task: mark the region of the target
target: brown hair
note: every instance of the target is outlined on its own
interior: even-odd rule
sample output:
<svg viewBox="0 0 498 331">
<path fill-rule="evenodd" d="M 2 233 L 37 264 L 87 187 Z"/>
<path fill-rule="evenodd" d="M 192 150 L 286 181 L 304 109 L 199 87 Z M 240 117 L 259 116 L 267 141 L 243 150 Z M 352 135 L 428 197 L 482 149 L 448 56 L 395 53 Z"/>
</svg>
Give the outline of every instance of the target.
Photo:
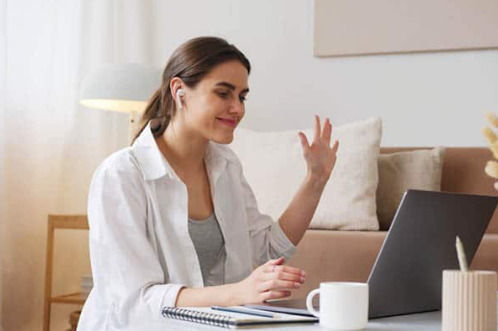
<svg viewBox="0 0 498 331">
<path fill-rule="evenodd" d="M 162 83 L 158 90 L 152 95 L 144 112 L 140 121 L 140 129 L 134 139 L 135 140 L 145 128 L 150 121 L 152 133 L 156 138 L 162 135 L 166 129 L 176 108 L 174 101 L 171 95 L 170 84 L 171 79 L 178 76 L 188 87 L 193 88 L 216 66 L 227 61 L 236 60 L 242 63 L 250 74 L 250 63 L 243 53 L 234 46 L 223 39 L 215 37 L 199 37 L 187 41 L 176 49 L 170 58 L 167 64 L 162 75 Z"/>
</svg>

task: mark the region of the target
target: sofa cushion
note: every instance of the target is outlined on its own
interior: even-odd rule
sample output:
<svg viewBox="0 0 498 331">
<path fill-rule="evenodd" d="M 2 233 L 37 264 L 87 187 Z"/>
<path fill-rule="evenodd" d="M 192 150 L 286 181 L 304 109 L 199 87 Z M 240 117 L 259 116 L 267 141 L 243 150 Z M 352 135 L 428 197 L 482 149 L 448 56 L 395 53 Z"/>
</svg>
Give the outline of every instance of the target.
<svg viewBox="0 0 498 331">
<path fill-rule="evenodd" d="M 377 160 L 379 153 L 382 127 L 380 117 L 368 119 L 333 128 L 332 141 L 336 139 L 340 141 L 336 164 L 330 179 L 324 190 L 322 197 L 312 221 L 310 228 L 353 230 L 378 230 L 375 195 L 378 182 Z M 236 130 L 234 142 L 230 145 L 240 159 L 244 167 L 244 173 L 256 196 L 260 210 L 276 219 L 280 217 L 296 192 L 306 175 L 306 164 L 303 157 L 297 130 L 277 132 L 259 132 L 240 128 Z M 314 131 L 310 129 L 304 131 L 310 141 Z"/>
<path fill-rule="evenodd" d="M 441 183 L 441 191 L 452 192 L 457 192 L 484 195 L 498 196 L 498 192 L 493 188 L 494 180 L 483 172 L 487 161 L 494 157 L 488 147 L 446 147 L 444 155 L 444 160 Z M 381 154 L 385 154 L 406 151 L 425 149 L 421 147 L 381 147 Z M 497 208 L 487 229 L 486 233 L 494 233 L 498 234 L 498 208 Z"/>
<path fill-rule="evenodd" d="M 441 181 L 444 153 L 445 149 L 441 147 L 436 148 L 401 152 L 380 155 L 378 162 L 379 180 L 376 197 L 377 201 L 377 212 L 379 224 L 381 230 L 388 230 L 403 194 L 407 189 L 434 190 L 439 191 L 441 187 Z"/>
</svg>

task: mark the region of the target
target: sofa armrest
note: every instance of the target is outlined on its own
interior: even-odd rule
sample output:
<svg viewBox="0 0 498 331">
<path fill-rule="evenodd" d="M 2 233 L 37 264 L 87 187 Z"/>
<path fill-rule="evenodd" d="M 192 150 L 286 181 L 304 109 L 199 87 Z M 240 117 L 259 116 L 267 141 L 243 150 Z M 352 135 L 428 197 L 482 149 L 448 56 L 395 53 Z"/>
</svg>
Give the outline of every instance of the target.
<svg viewBox="0 0 498 331">
<path fill-rule="evenodd" d="M 372 267 L 385 238 L 387 232 L 383 231 L 344 231 L 322 230 L 312 230 L 308 229 L 288 264 L 304 270 L 307 276 L 305 282 L 301 288 L 293 292 L 293 298 L 304 298 L 310 290 L 319 287 L 319 283 L 323 281 L 353 281 L 366 282 Z"/>
<path fill-rule="evenodd" d="M 498 234 L 490 233 L 486 233 L 484 236 L 478 249 L 470 266 L 471 270 L 492 270 L 498 272 Z"/>
<path fill-rule="evenodd" d="M 388 232 L 378 231 L 373 232 L 361 231 L 312 230 L 308 229 L 288 264 L 304 270 L 307 274 L 306 281 L 300 289 L 294 291 L 292 298 L 305 298 L 309 291 L 319 287 L 319 283 L 323 281 L 347 281 L 366 282 L 385 238 Z M 470 267 L 474 270 L 493 270 L 498 272 L 498 234 L 492 234 L 486 233 L 483 238 Z"/>
</svg>

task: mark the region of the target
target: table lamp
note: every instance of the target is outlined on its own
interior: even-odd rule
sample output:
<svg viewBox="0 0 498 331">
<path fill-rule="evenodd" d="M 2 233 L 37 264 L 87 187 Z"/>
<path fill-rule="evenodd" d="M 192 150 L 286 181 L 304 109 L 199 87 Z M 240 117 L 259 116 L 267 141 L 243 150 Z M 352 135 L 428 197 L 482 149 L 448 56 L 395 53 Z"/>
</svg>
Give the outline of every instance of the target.
<svg viewBox="0 0 498 331">
<path fill-rule="evenodd" d="M 136 128 L 136 118 L 138 114 L 144 111 L 148 100 L 155 90 L 161 86 L 161 71 L 154 67 L 147 65 L 135 63 L 122 63 L 120 64 L 108 64 L 98 68 L 90 72 L 84 77 L 80 91 L 80 96 L 79 100 L 82 105 L 87 107 L 128 113 L 130 118 L 129 135 L 130 142 L 132 141 Z"/>
</svg>

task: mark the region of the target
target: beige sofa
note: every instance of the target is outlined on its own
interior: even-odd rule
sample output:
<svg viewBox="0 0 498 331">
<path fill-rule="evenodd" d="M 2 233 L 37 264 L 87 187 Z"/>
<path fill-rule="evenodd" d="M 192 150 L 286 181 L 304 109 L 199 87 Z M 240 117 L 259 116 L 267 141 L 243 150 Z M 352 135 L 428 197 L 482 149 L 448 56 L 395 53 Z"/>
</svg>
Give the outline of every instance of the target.
<svg viewBox="0 0 498 331">
<path fill-rule="evenodd" d="M 379 251 L 387 233 L 388 228 L 381 228 L 380 231 L 344 231 L 322 230 L 308 230 L 288 264 L 302 269 L 307 272 L 307 279 L 302 288 L 294 292 L 293 298 L 302 298 L 312 289 L 318 287 L 321 281 L 366 281 Z M 485 175 L 483 170 L 486 162 L 492 158 L 492 154 L 487 148 L 481 147 L 458 148 L 454 147 L 446 149 L 443 166 L 441 191 L 458 192 L 491 195 L 498 195 L 493 186 L 493 179 Z M 498 271 L 498 212 L 495 212 L 471 265 L 471 269 L 492 270 Z M 412 150 L 417 148 L 381 148 L 381 153 L 388 153 Z"/>
</svg>

